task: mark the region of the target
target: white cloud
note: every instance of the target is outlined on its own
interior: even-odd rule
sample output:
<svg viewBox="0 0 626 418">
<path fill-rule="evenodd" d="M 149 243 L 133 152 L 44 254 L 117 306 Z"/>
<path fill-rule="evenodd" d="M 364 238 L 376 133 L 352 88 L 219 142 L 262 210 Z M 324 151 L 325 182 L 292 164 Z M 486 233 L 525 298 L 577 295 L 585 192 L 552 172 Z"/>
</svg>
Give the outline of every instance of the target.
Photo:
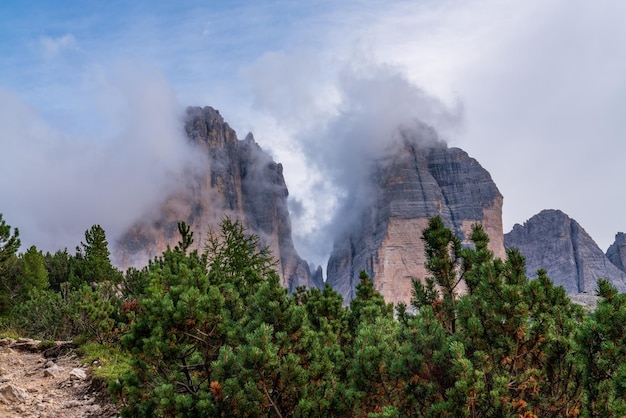
<svg viewBox="0 0 626 418">
<path fill-rule="evenodd" d="M 277 50 L 255 62 L 253 74 L 265 63 L 268 73 L 252 82 L 255 104 L 262 104 L 266 113 L 294 119 L 291 127 L 284 130 L 292 137 L 308 136 L 319 146 L 323 139 L 310 134 L 312 125 L 322 130 L 339 108 L 337 98 L 346 92 L 336 75 L 352 61 L 392 64 L 412 82 L 450 107 L 463 103 L 464 128 L 446 132 L 448 141 L 465 149 L 489 171 L 505 197 L 504 218 L 505 231 L 545 208 L 560 208 L 576 218 L 605 249 L 609 245 L 615 232 L 626 228 L 620 210 L 626 203 L 625 196 L 610 179 L 619 178 L 622 157 L 626 151 L 626 125 L 623 121 L 623 110 L 626 104 L 626 28 L 618 21 L 626 12 L 626 4 L 618 1 L 593 2 L 560 0 L 552 2 L 534 0 L 526 2 L 484 0 L 470 1 L 449 0 L 438 2 L 389 2 L 382 8 L 339 8 L 313 25 L 302 28 L 301 33 L 315 34 L 315 41 L 300 40 L 300 50 Z M 285 163 L 285 173 L 292 195 L 303 202 L 309 225 L 320 226 L 325 222 L 308 207 L 332 208 L 337 195 L 332 178 L 323 173 L 316 181 L 301 172 L 321 173 L 302 157 L 275 149 L 273 154 L 283 160 L 291 158 L 299 161 L 291 171 Z M 369 89 L 383 109 L 385 97 L 382 89 L 355 85 L 354 89 L 365 99 Z M 262 146 L 276 127 L 265 130 L 266 124 L 259 124 L 252 128 Z M 351 156 L 356 157 L 365 144 L 360 143 Z M 310 147 L 300 151 L 309 156 L 316 151 Z M 381 66 L 371 65 L 363 70 L 367 73 Z M 345 154 L 339 152 L 333 158 L 341 162 Z M 364 117 L 363 130 L 367 130 L 369 119 Z M 394 85 L 386 85 L 391 98 Z M 401 114 L 407 105 L 395 107 Z M 316 199 L 305 198 L 308 192 Z"/>
<path fill-rule="evenodd" d="M 327 68 L 318 54 L 299 52 L 290 55 L 285 52 L 266 54 L 249 67 L 246 76 L 252 88 L 254 108 L 262 111 L 266 118 L 261 125 L 266 134 L 261 137 L 257 136 L 262 145 L 269 143 L 275 158 L 284 163 L 286 179 L 294 205 L 302 210 L 292 213 L 294 237 L 297 249 L 309 261 L 324 265 L 332 247 L 333 239 L 368 199 L 367 173 L 369 162 L 384 155 L 395 142 L 398 126 L 414 126 L 418 121 L 429 124 L 446 133 L 454 132 L 461 122 L 462 108 L 459 104 L 452 110 L 408 80 L 398 69 L 371 62 L 360 54 L 356 54 L 341 67 Z M 270 129 L 267 117 L 274 122 Z M 267 139 L 269 130 L 274 133 Z M 278 142 L 275 137 L 285 138 Z"/>
<path fill-rule="evenodd" d="M 196 164 L 196 157 L 186 142 L 182 124 L 183 110 L 178 104 L 171 89 L 162 74 L 134 63 L 111 72 L 101 86 L 108 94 L 117 97 L 114 101 L 105 97 L 101 102 L 101 107 L 118 106 L 121 111 L 118 119 L 109 120 L 114 135 L 83 138 L 52 129 L 42 120 L 40 115 L 13 94 L 0 90 L 0 136 L 5 157 L 0 169 L 0 193 L 3 197 L 2 211 L 7 222 L 20 228 L 23 245 L 35 244 L 45 250 L 54 250 L 66 246 L 71 249 L 79 243 L 85 230 L 97 222 L 106 229 L 110 243 L 150 209 L 156 207 L 172 188 L 176 186 L 177 174 L 184 168 Z M 99 112 L 94 106 L 90 111 Z"/>
<path fill-rule="evenodd" d="M 122 135 L 128 101 L 104 69 L 104 78 L 91 77 L 101 108 L 83 111 L 84 99 L 70 83 L 82 80 L 84 68 L 108 68 L 110 62 L 131 58 L 148 59 L 164 70 L 184 104 L 215 106 L 242 136 L 251 129 L 261 146 L 283 164 L 291 196 L 305 207 L 293 231 L 307 236 L 328 223 L 340 193 L 333 186 L 335 179 L 310 161 L 310 152 L 327 150 L 322 134 L 347 108 L 349 94 L 384 109 L 384 89 L 403 91 L 404 84 L 359 84 L 354 76 L 342 81 L 341 70 L 361 66 L 366 75 L 387 65 L 408 80 L 407 86 L 421 86 L 422 92 L 457 113 L 463 110 L 463 129 L 446 132 L 448 141 L 465 149 L 490 172 L 505 198 L 505 229 L 547 207 L 561 208 L 580 222 L 603 247 L 609 245 L 615 231 L 626 229 L 620 209 L 626 205 L 626 198 L 619 185 L 621 161 L 626 149 L 626 124 L 622 115 L 626 104 L 626 28 L 621 21 L 626 13 L 626 3 L 619 0 L 588 1 L 580 0 L 528 1 L 470 0 L 395 1 L 383 2 L 322 2 L 317 4 L 270 2 L 248 7 L 207 8 L 199 1 L 189 8 L 141 2 L 122 16 L 111 11 L 105 16 L 120 16 L 104 23 L 93 16 L 91 22 L 112 29 L 108 32 L 75 31 L 78 22 L 56 20 L 54 28 L 43 28 L 44 33 L 68 33 L 58 38 L 42 37 L 38 45 L 45 56 L 53 57 L 79 47 L 75 35 L 80 41 L 81 54 L 69 66 L 59 67 L 39 63 L 41 79 L 13 74 L 0 80 L 21 80 L 24 85 L 8 86 L 45 113 L 50 123 L 39 122 L 41 130 L 60 129 L 54 134 L 63 140 L 74 130 L 70 115 L 81 115 L 97 133 L 103 120 L 109 123 L 101 129 Z M 409 98 L 390 121 L 412 105 Z M 22 64 L 13 59 L 1 72 Z M 328 158 L 336 160 L 354 155 L 342 153 Z M 36 160 L 38 146 L 29 158 Z M 18 116 L 8 108 L 6 116 Z M 142 92 L 151 98 L 152 89 Z M 365 117 L 363 129 L 371 122 Z"/>
</svg>

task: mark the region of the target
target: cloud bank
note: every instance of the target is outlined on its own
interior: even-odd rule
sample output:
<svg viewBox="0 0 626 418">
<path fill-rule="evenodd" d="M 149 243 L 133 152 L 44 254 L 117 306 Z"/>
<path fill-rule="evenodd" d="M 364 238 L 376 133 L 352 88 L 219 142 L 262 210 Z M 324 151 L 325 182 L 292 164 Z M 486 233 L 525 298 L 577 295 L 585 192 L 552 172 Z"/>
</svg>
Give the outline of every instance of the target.
<svg viewBox="0 0 626 418">
<path fill-rule="evenodd" d="M 197 165 L 193 152 L 186 142 L 182 126 L 183 111 L 163 75 L 151 68 L 124 65 L 104 75 L 90 85 L 95 96 L 92 111 L 106 124 L 102 124 L 103 134 L 90 137 L 78 137 L 66 132 L 55 130 L 45 123 L 41 116 L 11 92 L 0 90 L 0 136 L 3 142 L 3 156 L 0 168 L 0 193 L 2 197 L 2 211 L 8 223 L 20 228 L 23 246 L 35 244 L 41 249 L 52 251 L 65 247 L 72 249 L 83 239 L 83 234 L 93 223 L 100 223 L 105 229 L 110 243 L 150 208 L 158 204 L 175 186 L 182 168 Z"/>
<path fill-rule="evenodd" d="M 182 104 L 210 105 L 218 109 L 240 134 L 252 131 L 262 146 L 284 165 L 294 211 L 294 230 L 306 238 L 332 220 L 346 187 L 334 188 L 342 179 L 341 169 L 329 170 L 330 162 L 345 157 L 342 163 L 349 166 L 353 152 L 326 156 L 325 139 L 338 120 L 345 127 L 350 113 L 358 120 L 358 112 L 349 110 L 350 95 L 366 96 L 365 85 L 350 93 L 350 82 L 344 78 L 367 80 L 370 69 L 375 76 L 387 64 L 412 85 L 440 98 L 455 114 L 463 114 L 463 129 L 444 134 L 488 169 L 504 196 L 504 230 L 546 208 L 561 208 L 583 225 L 602 247 L 607 248 L 617 230 L 625 230 L 621 209 L 626 204 L 626 196 L 619 187 L 623 155 L 626 152 L 626 124 L 623 118 L 626 90 L 626 2 L 615 0 L 390 0 L 386 2 L 286 2 L 269 0 L 258 4 L 236 3 L 209 5 L 199 0 L 172 3 L 138 0 L 119 14 L 119 4 L 112 1 L 97 7 L 84 3 L 67 6 L 40 1 L 5 8 L 0 26 L 0 88 L 4 88 L 3 99 L 18 103 L 7 107 L 9 126 L 19 119 L 15 105 L 39 110 L 42 117 L 28 116 L 28 129 L 48 132 L 56 141 L 70 141 L 76 149 L 86 134 L 110 141 L 123 133 L 119 106 L 105 103 L 118 100 L 118 93 L 95 95 L 104 105 L 95 106 L 93 92 L 84 86 L 114 83 L 107 71 L 99 75 L 109 63 L 137 59 L 153 63 L 166 74 Z M 329 160 L 317 163 L 308 152 L 317 152 Z M 32 208 L 14 209 L 14 213 L 28 213 Z M 20 97 L 5 98 L 7 89 Z M 340 76 L 350 67 L 354 76 Z"/>
<path fill-rule="evenodd" d="M 317 71 L 317 67 L 322 67 L 320 58 L 299 54 L 272 53 L 262 56 L 246 74 L 254 93 L 253 99 L 256 109 L 274 117 L 274 122 L 288 132 L 293 150 L 286 155 L 274 155 L 279 160 L 297 162 L 285 166 L 286 180 L 290 186 L 293 230 L 296 247 L 304 258 L 316 264 L 325 266 L 335 238 L 375 196 L 368 181 L 372 162 L 392 151 L 400 138 L 400 129 L 419 130 L 420 124 L 432 126 L 445 135 L 456 131 L 462 126 L 463 108 L 460 103 L 450 108 L 409 80 L 398 68 L 376 64 L 361 57 L 356 57 L 334 73 Z M 284 77 L 293 73 L 295 77 Z"/>
</svg>

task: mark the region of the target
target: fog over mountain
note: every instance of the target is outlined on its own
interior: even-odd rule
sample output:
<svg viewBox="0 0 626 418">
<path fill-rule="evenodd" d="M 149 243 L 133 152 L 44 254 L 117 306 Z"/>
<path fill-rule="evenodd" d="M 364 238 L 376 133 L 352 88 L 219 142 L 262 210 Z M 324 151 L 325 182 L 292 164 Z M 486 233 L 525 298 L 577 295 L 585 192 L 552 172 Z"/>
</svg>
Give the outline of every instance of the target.
<svg viewBox="0 0 626 418">
<path fill-rule="evenodd" d="M 20 228 L 23 244 L 29 246 L 35 243 L 40 249 L 53 251 L 67 247 L 71 250 L 83 239 L 83 234 L 92 224 L 101 224 L 113 239 L 121 234 L 134 222 L 159 203 L 166 193 L 178 187 L 177 181 L 182 169 L 202 169 L 200 161 L 186 139 L 183 128 L 184 112 L 178 104 L 170 87 L 161 73 L 124 67 L 105 80 L 98 115 L 102 120 L 102 134 L 85 137 L 57 130 L 49 126 L 36 111 L 8 92 L 0 91 L 0 135 L 2 139 L 3 159 L 0 169 L 0 189 L 3 197 L 1 210 L 10 224 Z"/>
<path fill-rule="evenodd" d="M 113 239 L 146 207 L 152 207 L 176 181 L 176 171 L 195 164 L 181 143 L 181 116 L 188 105 L 215 106 L 241 137 L 252 131 L 258 143 L 284 166 L 297 250 L 307 259 L 322 264 L 333 242 L 329 235 L 342 218 L 343 203 L 364 194 L 358 186 L 359 159 L 385 151 L 396 125 L 412 125 L 416 119 L 433 126 L 449 145 L 463 148 L 490 173 L 504 197 L 504 231 L 548 207 L 562 209 L 580 223 L 604 250 L 619 230 L 626 230 L 621 210 L 626 203 L 626 195 L 607 180 L 621 177 L 621 157 L 626 150 L 623 108 L 626 79 L 626 28 L 621 22 L 626 3 L 614 0 L 604 2 L 463 0 L 362 2 L 282 2 L 208 4 L 198 0 L 171 3 L 139 1 L 127 6 L 114 1 L 96 6 L 85 2 L 8 1 L 0 5 L 0 106 L 2 161 L 0 168 L 1 211 L 9 223 L 21 229 L 24 245 L 36 244 L 45 250 L 76 245 L 90 224 L 101 223 Z"/>
<path fill-rule="evenodd" d="M 305 172 L 320 177 L 319 181 L 310 185 L 309 193 L 305 195 L 299 190 L 292 196 L 291 205 L 296 208 L 293 214 L 296 247 L 311 261 L 324 266 L 334 240 L 343 227 L 354 220 L 357 213 L 371 204 L 376 194 L 371 188 L 369 179 L 373 162 L 392 154 L 402 147 L 406 134 L 414 136 L 416 141 L 430 141 L 431 136 L 418 134 L 427 124 L 443 134 L 441 141 L 446 138 L 445 134 L 453 131 L 460 126 L 463 114 L 461 105 L 450 109 L 441 102 L 410 82 L 398 71 L 388 67 L 365 64 L 364 68 L 347 67 L 340 75 L 335 93 L 337 102 L 335 112 L 325 118 L 323 124 L 313 126 L 294 134 L 293 139 L 302 153 L 301 159 L 304 165 L 286 172 L 288 186 L 290 176 Z"/>
</svg>

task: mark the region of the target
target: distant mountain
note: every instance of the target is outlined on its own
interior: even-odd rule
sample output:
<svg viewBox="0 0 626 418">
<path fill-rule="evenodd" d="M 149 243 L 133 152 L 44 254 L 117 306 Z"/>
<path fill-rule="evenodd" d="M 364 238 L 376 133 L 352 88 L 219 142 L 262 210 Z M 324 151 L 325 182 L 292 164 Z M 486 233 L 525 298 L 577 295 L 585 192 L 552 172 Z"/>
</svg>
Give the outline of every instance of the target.
<svg viewBox="0 0 626 418">
<path fill-rule="evenodd" d="M 388 302 L 410 302 L 412 291 L 411 278 L 422 279 L 426 278 L 424 247 L 421 237 L 423 229 L 427 227 L 429 218 L 440 215 L 448 227 L 452 228 L 459 237 L 467 242 L 472 224 L 481 223 L 490 237 L 490 248 L 498 258 L 504 256 L 502 221 L 502 196 L 488 172 L 474 159 L 461 149 L 451 148 L 437 138 L 436 131 L 423 125 L 419 130 L 409 132 L 396 152 L 374 162 L 369 181 L 374 197 L 369 205 L 354 214 L 354 221 L 335 242 L 328 264 L 327 280 L 344 298 L 346 302 L 354 297 L 360 271 L 365 270 L 372 278 L 376 287 Z"/>
<path fill-rule="evenodd" d="M 599 278 L 606 278 L 614 284 L 620 292 L 626 291 L 626 273 L 618 268 L 608 258 L 584 229 L 574 220 L 559 210 L 544 210 L 530 219 L 522 225 L 516 224 L 512 230 L 503 237 L 506 248 L 517 247 L 526 258 L 529 277 L 533 277 L 538 269 L 544 268 L 555 284 L 562 285 L 569 294 L 583 293 L 594 294 L 597 287 L 596 283 Z M 614 259 L 618 262 L 618 256 L 614 254 Z"/>
<path fill-rule="evenodd" d="M 607 256 L 612 263 L 623 272 L 626 272 L 626 234 L 620 232 L 616 234 L 614 243 L 609 247 L 606 253 Z"/>
<path fill-rule="evenodd" d="M 282 165 L 275 162 L 258 146 L 251 133 L 243 140 L 238 140 L 235 131 L 225 122 L 218 111 L 210 107 L 189 107 L 184 130 L 205 160 L 206 168 L 200 171 L 190 169 L 184 174 L 180 188 L 177 192 L 165 198 L 162 206 L 131 227 L 117 244 L 116 259 L 123 265 L 141 265 L 165 250 L 167 245 L 174 246 L 179 239 L 177 225 L 178 221 L 184 221 L 191 226 L 197 243 L 200 247 L 209 228 L 215 227 L 224 216 L 228 215 L 242 220 L 252 233 L 259 235 L 263 244 L 268 245 L 279 262 L 278 271 L 284 287 L 293 290 L 299 285 L 320 287 L 324 284 L 320 271 L 312 275 L 306 261 L 299 257 L 292 242 L 291 223 L 287 207 L 288 191 L 284 180 Z"/>
</svg>

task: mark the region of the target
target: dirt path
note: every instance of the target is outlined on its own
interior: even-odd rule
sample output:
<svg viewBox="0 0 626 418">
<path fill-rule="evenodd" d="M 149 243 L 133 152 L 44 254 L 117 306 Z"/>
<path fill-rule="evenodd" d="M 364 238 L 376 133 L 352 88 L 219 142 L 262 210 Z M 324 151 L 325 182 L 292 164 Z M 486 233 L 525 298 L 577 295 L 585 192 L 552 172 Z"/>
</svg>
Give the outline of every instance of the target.
<svg viewBox="0 0 626 418">
<path fill-rule="evenodd" d="M 29 417 L 38 418 L 78 418 L 88 417 L 101 418 L 118 417 L 119 413 L 103 393 L 94 389 L 89 369 L 82 366 L 76 354 L 71 350 L 55 357 L 45 358 L 41 352 L 32 352 L 39 342 L 27 340 L 0 339 L 0 417 L 7 418 Z"/>
</svg>

